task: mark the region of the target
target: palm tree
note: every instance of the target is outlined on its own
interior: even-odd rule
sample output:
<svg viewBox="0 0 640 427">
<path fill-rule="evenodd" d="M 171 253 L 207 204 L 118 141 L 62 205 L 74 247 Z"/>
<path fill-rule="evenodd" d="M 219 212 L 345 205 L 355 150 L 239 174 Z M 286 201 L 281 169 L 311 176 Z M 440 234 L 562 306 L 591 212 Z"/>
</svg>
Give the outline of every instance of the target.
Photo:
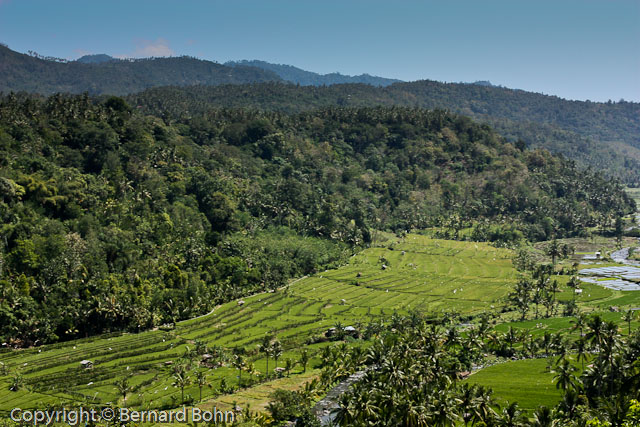
<svg viewBox="0 0 640 427">
<path fill-rule="evenodd" d="M 300 359 L 299 363 L 302 365 L 303 369 L 303 373 L 307 373 L 306 372 L 307 365 L 309 361 L 309 354 L 307 349 L 303 349 L 301 353 Z"/>
<path fill-rule="evenodd" d="M 458 406 L 462 401 L 453 397 L 450 394 L 447 390 L 439 390 L 436 395 L 431 398 L 430 405 L 431 418 L 435 421 L 435 426 L 453 426 L 461 418 L 457 411 Z M 421 425 L 416 423 L 415 423 L 407 425 Z"/>
<path fill-rule="evenodd" d="M 456 327 L 452 326 L 447 330 L 446 339 L 446 344 L 448 348 L 456 347 L 460 342 L 460 335 Z"/>
<path fill-rule="evenodd" d="M 534 427 L 551 427 L 554 425 L 553 414 L 549 408 L 545 406 L 541 406 L 535 410 L 534 415 L 533 423 L 531 425 Z"/>
<path fill-rule="evenodd" d="M 278 360 L 282 354 L 283 353 L 283 349 L 281 344 L 279 340 L 277 338 L 273 341 L 272 348 L 272 354 L 275 360 L 276 366 L 277 369 L 278 367 Z"/>
<path fill-rule="evenodd" d="M 526 338 L 523 344 L 523 345 L 531 358 L 533 358 L 537 352 L 538 350 L 538 346 L 536 341 L 532 334 L 529 334 L 529 340 L 527 343 Z"/>
<path fill-rule="evenodd" d="M 562 254 L 562 250 L 558 241 L 554 238 L 551 243 L 547 249 L 547 254 L 552 257 L 552 264 L 555 265 L 556 263 L 556 258 L 561 256 Z"/>
<path fill-rule="evenodd" d="M 174 373 L 173 377 L 174 379 L 173 386 L 181 389 L 181 402 L 184 403 L 184 388 L 190 384 L 190 378 L 185 370 L 179 369 Z"/>
<path fill-rule="evenodd" d="M 462 385 L 460 393 L 459 392 L 458 396 L 460 400 L 460 406 L 462 413 L 462 418 L 466 426 L 472 420 L 473 416 L 472 408 L 474 408 L 476 404 L 477 385 L 470 385 L 467 381 Z"/>
<path fill-rule="evenodd" d="M 510 352 L 510 354 L 513 354 L 513 345 L 519 341 L 520 337 L 520 335 L 517 330 L 510 326 L 505 336 L 505 339 L 509 346 Z"/>
<path fill-rule="evenodd" d="M 628 335 L 631 335 L 631 323 L 634 319 L 635 315 L 635 311 L 634 311 L 630 309 L 623 315 L 622 320 L 627 322 L 628 326 Z"/>
<path fill-rule="evenodd" d="M 353 399 L 356 399 L 353 403 L 355 412 L 361 421 L 368 421 L 370 422 L 378 420 L 380 408 L 376 404 L 373 394 L 364 387 L 355 384 L 352 390 Z"/>
<path fill-rule="evenodd" d="M 567 281 L 567 286 L 571 288 L 573 291 L 573 301 L 575 301 L 576 297 L 576 291 L 579 287 L 580 285 L 580 281 L 577 276 L 572 276 L 568 282 Z"/>
<path fill-rule="evenodd" d="M 285 361 L 285 369 L 287 373 L 287 378 L 288 376 L 289 378 L 291 369 L 294 367 L 294 363 L 292 359 L 288 358 L 286 358 Z"/>
<path fill-rule="evenodd" d="M 588 318 L 587 317 L 584 313 L 578 313 L 578 314 L 572 322 L 573 324 L 572 331 L 579 329 L 581 338 L 583 335 L 583 330 L 587 323 Z"/>
<path fill-rule="evenodd" d="M 519 408 L 517 402 L 514 402 L 503 408 L 499 418 L 498 425 L 502 427 L 525 427 L 527 419 Z"/>
<path fill-rule="evenodd" d="M 501 351 L 503 346 L 502 335 L 503 337 L 503 335 L 495 331 L 493 331 L 487 334 L 487 340 L 490 345 L 493 349 L 495 351 Z"/>
<path fill-rule="evenodd" d="M 251 383 L 254 375 L 258 375 L 260 371 L 256 370 L 255 365 L 253 362 L 251 362 L 247 364 L 246 365 L 244 369 L 247 373 L 249 376 L 249 383 Z"/>
<path fill-rule="evenodd" d="M 269 335 L 268 335 L 263 338 L 263 340 L 261 344 L 260 343 L 259 350 L 262 352 L 266 355 L 266 377 L 268 380 L 269 374 L 269 358 L 272 352 L 272 348 L 271 344 L 273 339 L 273 337 Z"/>
<path fill-rule="evenodd" d="M 545 331 L 542 338 L 541 342 L 542 346 L 543 347 L 545 352 L 545 356 L 549 356 L 549 350 L 551 346 L 552 340 L 552 334 L 547 331 Z"/>
<path fill-rule="evenodd" d="M 563 414 L 564 418 L 571 421 L 575 419 L 576 415 L 579 413 L 580 409 L 579 407 L 582 402 L 582 399 L 578 393 L 578 392 L 572 389 L 569 389 L 564 392 L 563 397 L 561 401 L 558 406 L 558 410 Z"/>
<path fill-rule="evenodd" d="M 118 392 L 123 398 L 123 403 L 126 407 L 126 397 L 129 392 L 132 391 L 132 387 L 129 385 L 128 376 L 126 376 L 118 380 L 114 383 L 116 387 L 115 387 Z"/>
<path fill-rule="evenodd" d="M 491 396 L 492 390 L 481 386 L 476 389 L 476 394 L 475 398 L 476 406 L 472 408 L 473 414 L 473 419 L 477 422 L 482 422 L 488 425 L 492 422 L 491 421 L 496 415 L 494 410 L 492 409 L 493 403 Z"/>
<path fill-rule="evenodd" d="M 199 401 L 202 401 L 202 391 L 203 387 L 209 385 L 206 375 L 207 374 L 203 371 L 198 371 L 196 374 L 196 381 L 199 388 Z"/>
<path fill-rule="evenodd" d="M 356 416 L 356 412 L 353 403 L 354 399 L 350 392 L 345 392 L 340 399 L 339 406 L 335 409 L 331 411 L 334 416 L 335 423 L 341 426 L 350 426 L 355 424 L 357 420 Z"/>
<path fill-rule="evenodd" d="M 589 329 L 586 335 L 586 339 L 591 342 L 594 347 L 599 348 L 602 342 L 602 339 L 604 322 L 600 315 L 596 315 L 589 318 L 586 325 Z"/>
<path fill-rule="evenodd" d="M 568 360 L 564 359 L 561 365 L 556 366 L 556 374 L 553 379 L 556 381 L 556 388 L 560 388 L 565 392 L 569 387 L 574 388 L 576 387 L 576 378 L 574 374 L 577 370 Z"/>
<path fill-rule="evenodd" d="M 237 353 L 234 357 L 233 364 L 236 369 L 238 369 L 239 374 L 238 378 L 239 378 L 238 384 L 240 388 L 242 385 L 242 372 L 246 365 L 246 361 L 243 355 Z"/>
<path fill-rule="evenodd" d="M 575 341 L 573 345 L 573 346 L 577 353 L 577 360 L 582 362 L 582 370 L 584 370 L 584 363 L 588 358 L 587 346 L 586 339 L 585 337 L 581 337 L 581 338 Z"/>
<path fill-rule="evenodd" d="M 552 316 L 555 312 L 556 300 L 556 294 L 559 290 L 559 285 L 556 279 L 551 282 L 550 288 L 550 292 L 551 291 L 553 295 L 552 306 Z"/>
</svg>

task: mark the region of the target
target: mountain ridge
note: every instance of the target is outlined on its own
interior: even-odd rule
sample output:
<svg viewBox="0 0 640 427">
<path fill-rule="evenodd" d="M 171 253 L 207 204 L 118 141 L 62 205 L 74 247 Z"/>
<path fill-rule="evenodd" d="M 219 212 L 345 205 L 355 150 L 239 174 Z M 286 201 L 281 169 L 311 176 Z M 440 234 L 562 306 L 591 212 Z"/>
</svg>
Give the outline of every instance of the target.
<svg viewBox="0 0 640 427">
<path fill-rule="evenodd" d="M 203 85 L 238 84 L 282 80 L 275 73 L 253 67 L 229 67 L 217 63 L 184 56 L 180 57 L 151 58 L 128 60 L 115 60 L 86 63 L 92 59 L 85 57 L 85 62 L 74 61 L 68 62 L 56 62 L 16 52 L 5 46 L 0 46 L 0 92 L 23 91 L 48 95 L 59 92 L 68 93 L 78 93 L 122 95 L 138 92 L 151 87 L 172 85 L 181 86 L 202 84 Z"/>
<path fill-rule="evenodd" d="M 341 74 L 337 72 L 333 73 L 323 74 L 305 70 L 288 64 L 276 64 L 258 60 L 242 60 L 238 61 L 229 61 L 224 64 L 232 67 L 239 66 L 251 66 L 274 72 L 280 76 L 283 80 L 306 86 L 318 86 L 349 83 L 360 83 L 383 87 L 396 83 L 402 82 L 402 80 L 373 76 L 366 73 L 354 76 Z"/>
</svg>

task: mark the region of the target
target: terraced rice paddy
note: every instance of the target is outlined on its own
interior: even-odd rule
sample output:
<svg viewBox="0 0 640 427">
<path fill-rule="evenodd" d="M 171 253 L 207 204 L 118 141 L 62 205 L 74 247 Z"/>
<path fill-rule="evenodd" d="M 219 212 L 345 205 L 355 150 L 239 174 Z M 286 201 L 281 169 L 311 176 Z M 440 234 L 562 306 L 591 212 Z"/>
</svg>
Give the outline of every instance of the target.
<svg viewBox="0 0 640 427">
<path fill-rule="evenodd" d="M 549 363 L 555 361 L 543 358 L 505 362 L 488 367 L 470 376 L 466 381 L 472 384 L 478 384 L 493 389 L 493 396 L 500 405 L 505 406 L 516 401 L 520 407 L 530 414 L 540 405 L 554 407 L 559 401 L 561 397 L 561 391 L 555 385 L 553 379 L 555 374 L 549 370 Z"/>
<path fill-rule="evenodd" d="M 640 285 L 638 282 L 640 279 L 640 268 L 627 266 L 622 267 L 604 267 L 584 269 L 579 272 L 583 275 L 580 280 L 587 283 L 594 283 L 610 289 L 625 291 L 640 291 Z"/>
<path fill-rule="evenodd" d="M 92 405 L 123 404 L 113 383 L 118 379 L 128 375 L 134 390 L 127 397 L 127 406 L 145 409 L 177 407 L 180 403 L 181 391 L 173 385 L 171 362 L 175 362 L 199 340 L 210 346 L 221 346 L 230 351 L 234 348 L 244 348 L 258 371 L 265 373 L 267 361 L 257 351 L 257 345 L 265 334 L 276 334 L 286 349 L 280 360 L 287 358 L 298 359 L 303 348 L 308 348 L 313 356 L 324 344 L 305 345 L 310 336 L 321 334 L 338 322 L 345 326 L 365 324 L 377 316 L 416 309 L 425 312 L 455 311 L 470 313 L 500 307 L 515 278 L 510 252 L 483 244 L 435 240 L 415 235 L 410 235 L 386 248 L 371 248 L 351 258 L 349 264 L 337 270 L 326 271 L 293 283 L 288 289 L 246 297 L 242 306 L 236 301 L 225 304 L 206 316 L 179 323 L 172 331 L 154 331 L 103 337 L 17 351 L 5 350 L 0 353 L 0 360 L 8 373 L 0 381 L 0 415 L 17 406 L 24 409 L 43 408 L 60 403 Z M 230 385 L 237 385 L 237 370 L 229 364 L 216 369 L 196 368 L 206 370 L 211 387 L 205 387 L 202 392 L 204 401 L 218 395 L 222 378 Z M 9 382 L 15 373 L 23 376 L 25 386 L 18 392 L 9 391 Z M 185 394 L 199 399 L 199 389 L 195 384 L 185 388 Z M 84 359 L 94 362 L 94 369 L 83 369 L 79 363 Z"/>
</svg>

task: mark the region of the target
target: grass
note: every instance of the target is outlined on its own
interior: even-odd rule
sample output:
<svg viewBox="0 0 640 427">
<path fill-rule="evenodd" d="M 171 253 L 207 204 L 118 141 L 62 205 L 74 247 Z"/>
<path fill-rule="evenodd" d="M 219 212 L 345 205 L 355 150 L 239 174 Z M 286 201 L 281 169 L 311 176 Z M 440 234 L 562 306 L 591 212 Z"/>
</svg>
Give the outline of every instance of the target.
<svg viewBox="0 0 640 427">
<path fill-rule="evenodd" d="M 485 368 L 470 376 L 466 381 L 472 384 L 482 385 L 493 389 L 493 397 L 502 407 L 510 403 L 517 402 L 521 408 L 530 413 L 540 405 L 552 407 L 558 403 L 561 397 L 561 390 L 557 389 L 553 380 L 554 374 L 548 368 L 549 364 L 554 359 L 541 358 L 512 361 L 498 364 Z"/>
</svg>

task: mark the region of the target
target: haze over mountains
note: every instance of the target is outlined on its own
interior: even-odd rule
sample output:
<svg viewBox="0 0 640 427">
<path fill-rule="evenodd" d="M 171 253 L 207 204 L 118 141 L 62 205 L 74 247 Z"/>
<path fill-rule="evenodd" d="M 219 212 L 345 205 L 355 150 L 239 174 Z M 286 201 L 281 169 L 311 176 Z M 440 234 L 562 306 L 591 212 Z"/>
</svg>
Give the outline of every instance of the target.
<svg viewBox="0 0 640 427">
<path fill-rule="evenodd" d="M 122 95 L 137 92 L 151 87 L 171 85 L 204 85 L 237 84 L 281 80 L 276 74 L 254 67 L 229 67 L 209 61 L 204 61 L 189 57 L 179 57 L 105 61 L 106 57 L 94 56 L 82 61 L 74 61 L 65 63 L 50 61 L 13 51 L 4 46 L 0 46 L 0 92 L 25 91 L 49 95 L 57 92 Z"/>
<path fill-rule="evenodd" d="M 304 70 L 290 65 L 274 64 L 258 60 L 243 60 L 241 61 L 229 61 L 224 64 L 232 67 L 243 66 L 248 66 L 255 67 L 276 73 L 281 79 L 291 82 L 306 86 L 316 86 L 351 83 L 362 83 L 374 86 L 388 86 L 394 83 L 402 82 L 401 80 L 391 79 L 363 74 L 356 76 L 345 75 L 338 73 L 321 74 Z"/>
<path fill-rule="evenodd" d="M 293 66 L 272 64 L 259 60 L 231 62 L 224 64 L 187 57 L 180 57 L 121 60 L 102 54 L 85 56 L 76 61 L 63 62 L 22 54 L 0 45 L 0 92 L 23 91 L 48 95 L 56 92 L 129 95 L 129 101 L 154 114 L 166 113 L 178 116 L 201 114 L 214 107 L 246 107 L 278 111 L 294 112 L 334 106 L 361 106 L 390 105 L 447 109 L 490 124 L 511 141 L 521 140 L 529 146 L 545 148 L 574 160 L 580 165 L 598 169 L 631 185 L 640 185 L 640 104 L 631 102 L 605 103 L 566 100 L 556 97 L 496 86 L 487 81 L 478 81 L 471 84 L 428 81 L 405 82 L 367 75 L 347 76 L 337 73 L 323 75 L 303 70 Z"/>
</svg>

